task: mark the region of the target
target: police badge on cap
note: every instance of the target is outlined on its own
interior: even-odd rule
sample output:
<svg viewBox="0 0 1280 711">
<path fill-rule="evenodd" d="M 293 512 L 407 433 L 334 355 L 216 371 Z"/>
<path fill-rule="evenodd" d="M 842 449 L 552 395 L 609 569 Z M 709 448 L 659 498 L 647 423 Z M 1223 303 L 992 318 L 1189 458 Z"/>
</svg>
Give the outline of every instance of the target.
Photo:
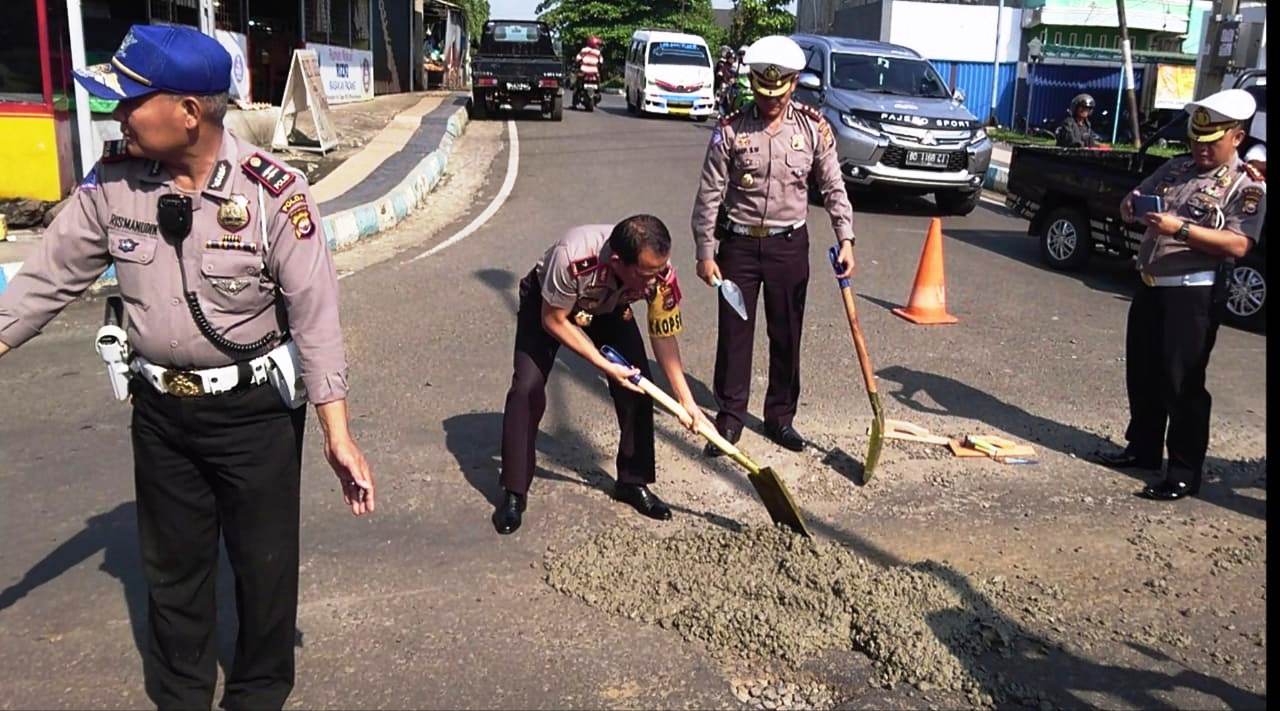
<svg viewBox="0 0 1280 711">
<path fill-rule="evenodd" d="M 1199 101 L 1188 103 L 1185 108 L 1190 117 L 1188 124 L 1188 136 L 1193 142 L 1207 143 L 1219 140 L 1231 129 L 1239 126 L 1253 115 L 1256 109 L 1256 101 L 1246 90 L 1232 89 L 1213 94 Z"/>
<path fill-rule="evenodd" d="M 803 51 L 794 41 L 787 37 L 774 35 L 762 38 L 748 47 L 743 60 L 750 68 L 750 75 L 753 91 L 762 96 L 769 97 L 783 96 L 788 91 L 796 74 L 804 68 L 805 62 Z"/>
</svg>

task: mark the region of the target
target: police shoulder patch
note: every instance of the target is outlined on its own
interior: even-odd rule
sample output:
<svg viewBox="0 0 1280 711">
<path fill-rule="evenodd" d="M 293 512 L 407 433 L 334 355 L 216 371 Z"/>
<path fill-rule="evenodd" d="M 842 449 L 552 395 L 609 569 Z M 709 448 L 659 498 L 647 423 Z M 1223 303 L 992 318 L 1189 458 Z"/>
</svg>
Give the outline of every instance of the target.
<svg viewBox="0 0 1280 711">
<path fill-rule="evenodd" d="M 297 177 L 291 170 L 260 152 L 255 152 L 243 161 L 241 165 L 246 174 L 264 186 L 272 195 L 277 197 L 295 181 Z"/>
<path fill-rule="evenodd" d="M 1241 189 L 1241 211 L 1247 215 L 1253 215 L 1258 211 L 1259 205 L 1262 200 L 1265 196 L 1265 190 L 1260 186 L 1256 185 L 1252 185 Z"/>
<path fill-rule="evenodd" d="M 100 159 L 102 163 L 113 163 L 126 160 L 130 157 L 127 151 L 127 141 L 121 140 L 104 141 L 103 153 Z"/>
</svg>

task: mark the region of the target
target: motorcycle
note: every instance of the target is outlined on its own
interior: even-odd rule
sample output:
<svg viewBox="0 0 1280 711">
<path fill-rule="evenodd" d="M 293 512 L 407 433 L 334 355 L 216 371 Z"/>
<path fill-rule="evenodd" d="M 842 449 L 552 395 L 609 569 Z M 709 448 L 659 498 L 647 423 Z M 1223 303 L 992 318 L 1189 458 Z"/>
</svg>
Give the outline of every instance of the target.
<svg viewBox="0 0 1280 711">
<path fill-rule="evenodd" d="M 572 102 L 573 107 L 582 106 L 585 111 L 592 112 L 601 101 L 598 77 L 594 75 L 580 75 L 577 80 Z"/>
</svg>

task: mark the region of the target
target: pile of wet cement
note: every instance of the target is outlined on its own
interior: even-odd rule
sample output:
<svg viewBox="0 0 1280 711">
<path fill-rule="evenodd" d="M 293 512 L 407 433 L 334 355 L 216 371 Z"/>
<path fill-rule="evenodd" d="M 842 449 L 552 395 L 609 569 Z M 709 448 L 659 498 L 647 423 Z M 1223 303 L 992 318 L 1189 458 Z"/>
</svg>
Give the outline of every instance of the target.
<svg viewBox="0 0 1280 711">
<path fill-rule="evenodd" d="M 616 614 L 676 631 L 686 639 L 702 642 L 717 658 L 778 659 L 793 665 L 822 650 L 861 650 L 876 662 L 878 681 L 889 688 L 898 683 L 965 693 L 973 704 L 988 704 L 1008 694 L 1025 698 L 1026 690 L 1003 685 L 977 661 L 988 653 L 1008 654 L 1018 634 L 1017 626 L 994 609 L 989 599 L 1000 590 L 977 590 L 967 578 L 935 562 L 883 568 L 834 543 L 805 539 L 778 528 L 752 527 L 739 533 L 712 528 L 665 538 L 630 528 L 614 528 L 570 551 L 547 559 L 547 581 L 554 589 Z"/>
</svg>

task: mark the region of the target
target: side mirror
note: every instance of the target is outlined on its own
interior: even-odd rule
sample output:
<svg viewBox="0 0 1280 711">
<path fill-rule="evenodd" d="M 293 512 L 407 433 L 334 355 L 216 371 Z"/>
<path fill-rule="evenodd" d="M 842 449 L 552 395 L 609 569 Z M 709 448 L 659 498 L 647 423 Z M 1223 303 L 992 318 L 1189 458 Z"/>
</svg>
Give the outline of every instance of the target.
<svg viewBox="0 0 1280 711">
<path fill-rule="evenodd" d="M 954 100 L 958 103 L 962 103 L 965 101 L 966 95 L 963 89 L 957 88 L 953 91 L 952 95 Z"/>
<path fill-rule="evenodd" d="M 802 72 L 798 78 L 798 83 L 801 88 L 813 91 L 820 91 L 822 87 L 821 79 L 815 74 L 811 72 Z"/>
</svg>

